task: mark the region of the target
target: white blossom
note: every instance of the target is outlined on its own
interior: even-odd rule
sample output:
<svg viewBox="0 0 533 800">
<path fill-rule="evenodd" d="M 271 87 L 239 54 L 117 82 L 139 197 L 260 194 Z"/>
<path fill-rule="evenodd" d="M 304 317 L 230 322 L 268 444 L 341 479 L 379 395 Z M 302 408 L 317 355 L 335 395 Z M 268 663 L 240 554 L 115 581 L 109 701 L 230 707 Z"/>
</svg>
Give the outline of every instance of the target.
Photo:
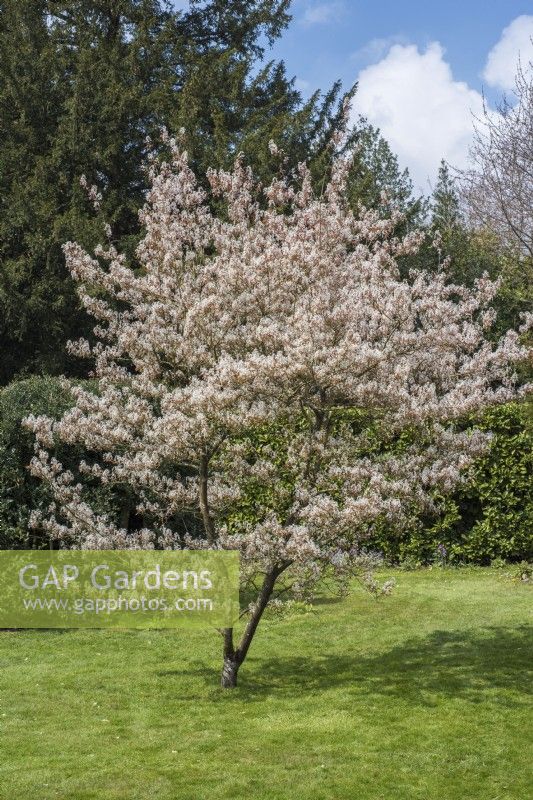
<svg viewBox="0 0 533 800">
<path fill-rule="evenodd" d="M 493 345 L 484 336 L 495 320 L 490 304 L 498 286 L 484 277 L 471 289 L 449 284 L 445 269 L 434 275 L 418 271 L 403 279 L 396 260 L 420 247 L 421 233 L 394 238 L 399 215 L 363 209 L 356 215 L 343 199 L 349 161 L 338 156 L 323 194 L 315 195 L 308 167 L 300 164 L 297 184 L 279 178 L 261 189 L 239 155 L 232 171 L 209 171 L 210 194 L 200 187 L 179 144 L 166 136 L 172 163 L 150 164 L 152 186 L 140 216 L 145 234 L 137 249 L 138 264 L 132 264 L 109 243 L 90 255 L 73 241 L 64 245 L 66 260 L 85 308 L 96 320 L 96 345 L 83 340 L 70 344 L 71 352 L 93 360 L 98 389 L 70 386 L 74 404 L 59 421 L 31 416 L 25 422 L 37 437 L 32 473 L 50 484 L 55 502 L 49 513 L 31 520 L 70 547 L 99 548 L 191 546 L 240 549 L 246 570 L 288 563 L 316 571 L 319 564 L 353 553 L 372 524 L 382 518 L 391 526 L 406 524 L 413 506 L 431 509 L 435 492 L 450 492 L 488 441 L 486 434 L 459 432 L 455 422 L 489 404 L 506 402 L 520 394 L 512 379 L 512 365 L 528 355 L 513 331 Z M 128 485 L 146 526 L 133 534 L 91 507 L 79 477 L 83 474 L 110 486 Z M 419 432 L 405 451 L 370 454 L 364 434 L 339 421 L 341 409 L 364 409 L 389 439 L 408 426 Z M 287 420 L 305 423 L 293 430 L 281 463 L 275 448 L 257 448 L 253 458 L 242 437 L 253 430 Z M 276 499 L 278 506 L 266 504 L 255 521 L 228 525 L 228 513 L 239 502 L 246 481 L 253 481 Z M 49 454 L 55 442 L 82 446 L 88 454 L 75 476 Z M 179 513 L 195 514 L 204 520 L 205 539 L 179 535 L 173 524 Z M 214 214 L 213 197 L 224 212 Z"/>
</svg>

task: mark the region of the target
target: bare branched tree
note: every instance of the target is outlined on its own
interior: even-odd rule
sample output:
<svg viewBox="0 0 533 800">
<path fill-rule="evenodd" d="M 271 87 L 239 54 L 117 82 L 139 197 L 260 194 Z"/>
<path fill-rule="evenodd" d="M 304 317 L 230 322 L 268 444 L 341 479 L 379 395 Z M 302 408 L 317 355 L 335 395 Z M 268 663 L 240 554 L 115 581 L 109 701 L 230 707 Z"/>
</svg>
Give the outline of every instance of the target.
<svg viewBox="0 0 533 800">
<path fill-rule="evenodd" d="M 473 226 L 491 230 L 506 247 L 529 259 L 533 258 L 533 65 L 530 61 L 526 68 L 519 63 L 515 84 L 515 95 L 514 102 L 505 97 L 496 114 L 485 105 L 484 116 L 476 123 L 474 142 L 470 152 L 472 167 L 460 174 L 464 200 Z"/>
</svg>

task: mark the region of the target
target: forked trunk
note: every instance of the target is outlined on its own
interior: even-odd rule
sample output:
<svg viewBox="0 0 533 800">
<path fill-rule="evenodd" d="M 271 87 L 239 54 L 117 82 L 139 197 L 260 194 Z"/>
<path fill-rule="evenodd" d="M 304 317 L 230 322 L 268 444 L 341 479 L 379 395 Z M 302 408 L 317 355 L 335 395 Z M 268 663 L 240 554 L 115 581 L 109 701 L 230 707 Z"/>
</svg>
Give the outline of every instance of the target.
<svg viewBox="0 0 533 800">
<path fill-rule="evenodd" d="M 276 580 L 283 571 L 289 566 L 289 562 L 284 562 L 265 574 L 262 586 L 259 595 L 251 613 L 238 647 L 234 648 L 233 633 L 233 628 L 227 628 L 222 631 L 224 641 L 223 654 L 223 666 L 221 678 L 221 687 L 226 688 L 235 688 L 237 684 L 237 676 L 239 668 L 245 659 L 259 622 L 272 594 Z"/>
</svg>

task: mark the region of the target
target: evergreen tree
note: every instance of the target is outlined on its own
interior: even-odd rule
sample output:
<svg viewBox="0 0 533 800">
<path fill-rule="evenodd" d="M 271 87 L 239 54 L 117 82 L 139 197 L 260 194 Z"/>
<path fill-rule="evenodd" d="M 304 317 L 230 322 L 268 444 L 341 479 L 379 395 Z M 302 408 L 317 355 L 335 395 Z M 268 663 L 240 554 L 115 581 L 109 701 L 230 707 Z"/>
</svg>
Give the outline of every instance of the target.
<svg viewBox="0 0 533 800">
<path fill-rule="evenodd" d="M 0 29 L 2 136 L 0 149 L 2 217 L 0 224 L 2 315 L 0 322 L 4 354 L 0 371 L 2 383 L 18 372 L 43 371 L 54 373 L 68 368 L 64 341 L 87 328 L 65 270 L 61 244 L 77 234 L 90 246 L 100 234 L 100 225 L 88 211 L 88 203 L 79 183 L 82 173 L 104 186 L 104 207 L 111 217 L 117 239 L 134 233 L 136 226 L 136 209 L 142 199 L 141 152 L 151 114 L 151 101 L 171 70 L 166 43 L 171 15 L 156 2 L 76 2 L 66 3 L 7 0 L 2 5 Z"/>
<path fill-rule="evenodd" d="M 101 237 L 102 218 L 110 222 L 116 245 L 132 253 L 139 234 L 138 213 L 146 187 L 143 165 L 147 135 L 157 139 L 162 125 L 174 133 L 183 127 L 192 165 L 199 176 L 210 166 L 227 168 L 240 151 L 262 181 L 269 181 L 280 165 L 268 148 L 270 138 L 282 148 L 289 168 L 308 160 L 316 184 L 322 186 L 330 171 L 332 134 L 343 125 L 343 99 L 339 82 L 323 96 L 318 91 L 304 103 L 281 62 L 265 62 L 265 48 L 279 36 L 288 22 L 289 0 L 192 0 L 187 11 L 179 11 L 163 0 L 0 0 L 0 282 L 2 357 L 0 364 L 0 384 L 31 373 L 76 374 L 81 367 L 66 354 L 65 341 L 89 334 L 90 326 L 80 307 L 64 265 L 62 243 L 75 239 L 90 249 Z M 411 182 L 378 132 L 360 119 L 344 144 L 347 150 L 358 148 L 347 187 L 352 204 L 377 205 L 382 189 L 413 218 L 421 212 L 421 202 L 413 200 Z M 102 191 L 101 214 L 96 216 L 79 181 L 82 174 Z"/>
<path fill-rule="evenodd" d="M 60 115 L 63 84 L 46 19 L 46 3 L 42 0 L 5 1 L 0 6 L 0 328 L 2 340 L 2 357 L 0 368 L 2 382 L 17 370 L 20 363 L 27 364 L 41 352 L 44 338 L 57 342 L 58 317 L 66 319 L 71 312 L 61 301 L 64 273 L 58 269 L 59 250 L 55 248 L 50 228 L 59 200 L 51 182 L 53 178 L 49 163 L 50 146 Z M 43 307 L 48 321 L 46 338 L 44 332 Z"/>
<path fill-rule="evenodd" d="M 461 213 L 459 196 L 452 176 L 448 164 L 442 159 L 438 173 L 437 182 L 432 195 L 431 202 L 432 223 L 434 227 L 438 228 L 443 236 L 450 235 L 463 224 L 463 218 Z"/>
<path fill-rule="evenodd" d="M 354 134 L 350 146 L 355 147 L 357 151 L 348 185 L 348 195 L 353 205 L 359 202 L 369 208 L 379 204 L 381 192 L 385 192 L 395 206 L 401 210 L 413 221 L 415 216 L 419 219 L 423 208 L 422 199 L 413 197 L 413 186 L 407 169 L 401 170 L 396 156 L 392 152 L 387 142 L 380 134 L 379 130 L 368 124 L 364 118 L 360 118 L 354 130 Z"/>
<path fill-rule="evenodd" d="M 241 150 L 264 179 L 277 167 L 268 150 L 268 139 L 277 139 L 293 166 L 310 152 L 322 153 L 339 112 L 338 85 L 323 99 L 317 94 L 304 105 L 281 63 L 262 63 L 264 46 L 279 36 L 288 20 L 288 0 L 193 0 L 187 12 L 179 12 L 162 0 L 0 0 L 0 281 L 2 357 L 0 383 L 33 372 L 57 373 L 77 370 L 65 352 L 65 340 L 87 333 L 88 327 L 65 269 L 61 245 L 74 238 L 90 248 L 101 237 L 101 218 L 94 213 L 79 182 L 82 175 L 102 189 L 101 217 L 110 221 L 116 243 L 131 251 L 139 233 L 137 211 L 143 200 L 146 178 L 142 167 L 148 135 L 157 136 L 162 125 L 174 132 L 184 126 L 194 165 L 200 174 L 207 165 L 224 166 Z"/>
<path fill-rule="evenodd" d="M 431 255 L 426 251 L 429 264 L 433 261 L 436 269 L 444 258 L 448 258 L 450 279 L 457 283 L 471 286 L 476 279 L 487 273 L 493 278 L 497 276 L 499 268 L 499 257 L 489 237 L 480 235 L 469 230 L 461 204 L 456 181 L 444 159 L 439 168 L 437 181 L 430 199 L 429 239 L 438 231 L 441 238 L 441 245 L 437 254 L 433 250 Z"/>
</svg>

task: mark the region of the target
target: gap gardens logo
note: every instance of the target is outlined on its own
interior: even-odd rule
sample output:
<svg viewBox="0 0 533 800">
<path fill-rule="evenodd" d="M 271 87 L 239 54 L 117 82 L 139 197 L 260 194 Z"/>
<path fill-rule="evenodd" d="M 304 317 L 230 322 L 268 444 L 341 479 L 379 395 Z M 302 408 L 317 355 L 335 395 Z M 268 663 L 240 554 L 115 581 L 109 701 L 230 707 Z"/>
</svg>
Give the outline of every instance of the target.
<svg viewBox="0 0 533 800">
<path fill-rule="evenodd" d="M 60 628 L 79 627 L 110 628 L 169 628 L 187 625 L 202 626 L 231 627 L 239 613 L 239 555 L 234 551 L 80 551 L 0 551 L 0 628 Z"/>
</svg>

